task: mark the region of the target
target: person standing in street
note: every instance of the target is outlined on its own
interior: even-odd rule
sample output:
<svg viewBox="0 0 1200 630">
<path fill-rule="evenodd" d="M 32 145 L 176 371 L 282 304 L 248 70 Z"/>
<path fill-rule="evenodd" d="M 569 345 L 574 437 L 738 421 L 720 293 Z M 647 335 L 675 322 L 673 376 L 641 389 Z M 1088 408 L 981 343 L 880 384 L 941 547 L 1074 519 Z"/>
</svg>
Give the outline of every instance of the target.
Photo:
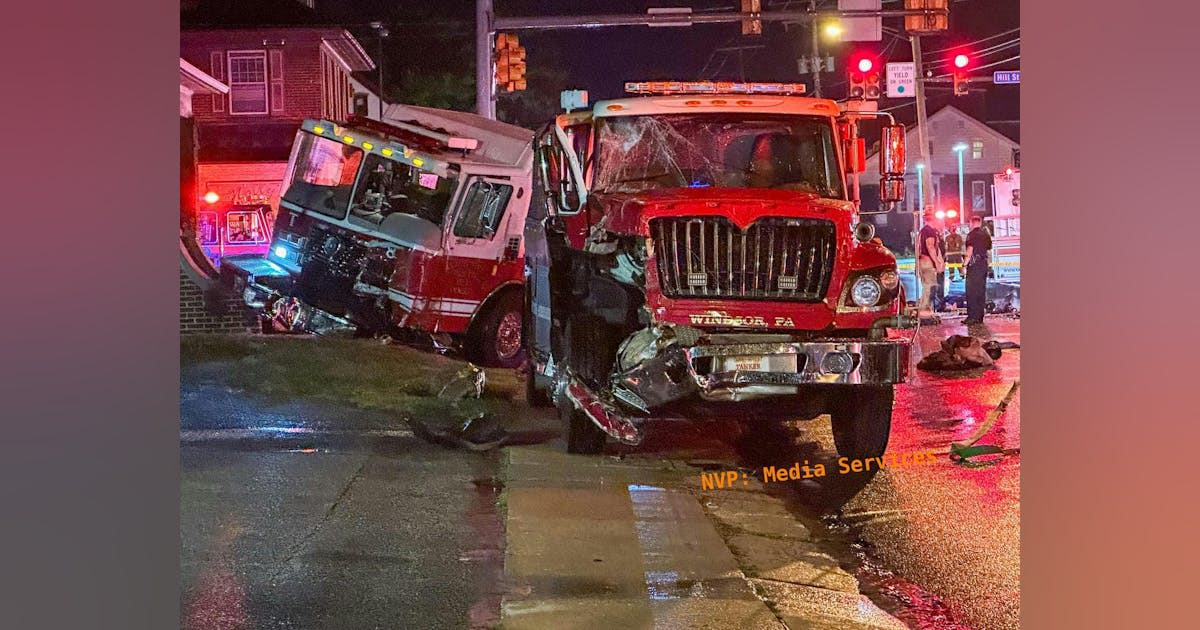
<svg viewBox="0 0 1200 630">
<path fill-rule="evenodd" d="M 935 303 L 935 294 L 939 291 L 938 276 L 945 268 L 942 253 L 941 222 L 936 217 L 931 208 L 925 210 L 924 218 L 925 224 L 918 234 L 918 252 L 917 269 L 922 288 L 920 299 L 917 306 L 918 310 L 918 316 L 922 318 L 934 318 L 932 308 Z"/>
<path fill-rule="evenodd" d="M 964 321 L 965 324 L 982 324 L 985 309 L 986 295 L 986 285 L 988 273 L 988 257 L 992 244 L 990 235 L 982 226 L 982 219 L 976 216 L 971 219 L 972 228 L 966 239 L 966 287 L 967 317 Z"/>
</svg>

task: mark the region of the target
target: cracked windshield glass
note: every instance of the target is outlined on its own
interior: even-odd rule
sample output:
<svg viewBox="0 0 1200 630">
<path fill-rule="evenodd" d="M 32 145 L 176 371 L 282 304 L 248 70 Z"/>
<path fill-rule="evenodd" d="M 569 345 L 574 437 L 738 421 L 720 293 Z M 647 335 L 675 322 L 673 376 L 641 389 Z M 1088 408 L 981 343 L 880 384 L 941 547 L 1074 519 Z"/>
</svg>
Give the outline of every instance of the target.
<svg viewBox="0 0 1200 630">
<path fill-rule="evenodd" d="M 826 198 L 844 198 L 831 124 L 821 117 L 788 116 L 784 117 L 762 116 L 708 115 L 633 116 L 605 118 L 599 126 L 598 143 L 600 148 L 594 187 L 599 191 L 629 193 L 661 188 L 771 188 L 815 193 Z"/>
</svg>

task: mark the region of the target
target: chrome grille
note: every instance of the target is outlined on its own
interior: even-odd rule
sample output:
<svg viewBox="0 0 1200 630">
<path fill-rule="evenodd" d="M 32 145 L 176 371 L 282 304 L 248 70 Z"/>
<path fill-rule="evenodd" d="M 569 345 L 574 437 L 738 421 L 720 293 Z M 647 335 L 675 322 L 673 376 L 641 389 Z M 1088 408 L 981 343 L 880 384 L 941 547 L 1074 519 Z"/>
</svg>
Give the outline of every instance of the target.
<svg viewBox="0 0 1200 630">
<path fill-rule="evenodd" d="M 835 228 L 833 222 L 817 219 L 771 218 L 760 219 L 742 231 L 724 217 L 668 217 L 651 219 L 650 226 L 662 293 L 668 297 L 693 297 L 820 301 L 828 290 L 835 253 Z"/>
</svg>

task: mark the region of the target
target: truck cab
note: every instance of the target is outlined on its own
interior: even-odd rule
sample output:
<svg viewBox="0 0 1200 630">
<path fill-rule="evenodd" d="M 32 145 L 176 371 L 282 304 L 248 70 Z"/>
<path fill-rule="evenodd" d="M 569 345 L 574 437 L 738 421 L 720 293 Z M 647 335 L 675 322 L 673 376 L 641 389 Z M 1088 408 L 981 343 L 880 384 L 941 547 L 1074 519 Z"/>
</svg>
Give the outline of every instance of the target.
<svg viewBox="0 0 1200 630">
<path fill-rule="evenodd" d="M 801 97 L 802 85 L 693 82 L 627 83 L 634 97 L 599 102 L 586 110 L 560 115 L 535 137 L 534 191 L 527 227 L 527 348 L 531 369 L 531 400 L 552 400 L 566 421 L 568 451 L 597 453 L 609 438 L 628 444 L 640 443 L 646 418 L 675 417 L 695 421 L 716 417 L 795 419 L 830 414 L 839 453 L 850 456 L 878 456 L 887 447 L 894 385 L 906 380 L 910 343 L 891 331 L 913 323 L 901 313 L 904 298 L 893 255 L 858 218 L 857 185 L 866 146 L 857 133 L 859 120 L 877 113 L 848 111 L 833 101 Z M 883 126 L 881 199 L 898 202 L 903 189 L 903 126 Z"/>
<path fill-rule="evenodd" d="M 471 114 L 404 105 L 392 105 L 381 121 L 363 119 L 341 124 L 326 120 L 304 120 L 291 151 L 270 246 L 265 256 L 225 256 L 221 275 L 274 330 L 320 332 L 332 327 L 351 326 L 370 333 L 414 329 L 461 346 L 472 359 L 487 365 L 514 366 L 522 363 L 523 230 L 529 203 L 532 131 Z"/>
</svg>

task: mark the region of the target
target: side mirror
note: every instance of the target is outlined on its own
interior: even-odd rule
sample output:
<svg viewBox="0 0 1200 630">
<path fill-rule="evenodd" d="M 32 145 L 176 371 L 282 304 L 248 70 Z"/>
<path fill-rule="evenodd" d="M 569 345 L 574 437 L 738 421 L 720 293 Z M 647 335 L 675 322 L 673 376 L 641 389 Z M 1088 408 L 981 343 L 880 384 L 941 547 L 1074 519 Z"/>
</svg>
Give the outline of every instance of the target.
<svg viewBox="0 0 1200 630">
<path fill-rule="evenodd" d="M 895 203 L 903 200 L 904 192 L 905 152 L 905 128 L 901 125 L 886 125 L 882 129 L 879 159 L 880 171 L 880 202 Z"/>
</svg>

